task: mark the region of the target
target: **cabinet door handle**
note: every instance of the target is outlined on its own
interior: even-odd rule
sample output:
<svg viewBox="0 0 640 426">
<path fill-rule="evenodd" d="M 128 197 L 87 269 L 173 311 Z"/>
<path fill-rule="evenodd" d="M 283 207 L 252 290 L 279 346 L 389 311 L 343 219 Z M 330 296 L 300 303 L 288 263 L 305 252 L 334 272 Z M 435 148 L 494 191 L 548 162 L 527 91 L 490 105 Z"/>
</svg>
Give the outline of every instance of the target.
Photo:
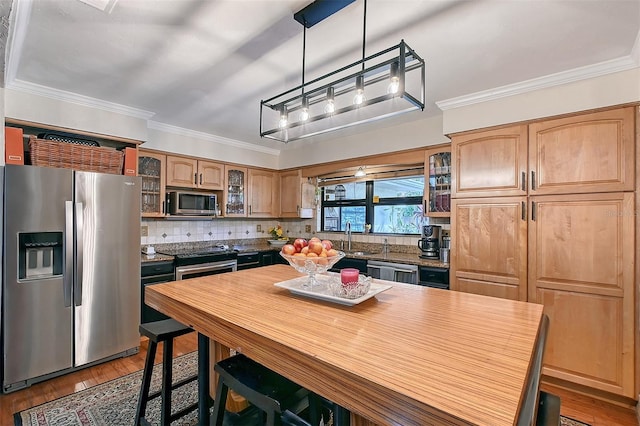
<svg viewBox="0 0 640 426">
<path fill-rule="evenodd" d="M 249 205 L 249 215 L 253 214 L 252 213 L 252 207 L 253 206 Z"/>
<path fill-rule="evenodd" d="M 423 214 L 426 214 L 427 212 L 427 200 L 425 199 L 423 199 Z"/>
<path fill-rule="evenodd" d="M 164 214 L 165 212 L 165 201 L 162 201 L 161 206 L 161 213 Z"/>
<path fill-rule="evenodd" d="M 535 171 L 531 171 L 531 189 L 534 190 L 536 189 L 535 176 Z"/>
<path fill-rule="evenodd" d="M 526 179 L 527 175 L 525 171 L 523 171 L 521 175 L 521 189 L 522 191 L 526 191 Z"/>
<path fill-rule="evenodd" d="M 528 220 L 527 219 L 527 207 L 526 202 L 522 201 L 521 204 L 521 219 L 524 221 Z"/>
<path fill-rule="evenodd" d="M 199 178 L 200 182 L 199 182 L 201 186 L 202 184 L 202 179 L 203 181 L 202 174 L 201 172 L 200 176 L 200 180 Z"/>
<path fill-rule="evenodd" d="M 194 175 L 194 184 L 197 184 L 198 183 L 197 178 L 198 174 L 196 172 Z"/>
<path fill-rule="evenodd" d="M 532 221 L 536 221 L 536 203 L 532 201 L 532 205 L 531 214 Z"/>
</svg>

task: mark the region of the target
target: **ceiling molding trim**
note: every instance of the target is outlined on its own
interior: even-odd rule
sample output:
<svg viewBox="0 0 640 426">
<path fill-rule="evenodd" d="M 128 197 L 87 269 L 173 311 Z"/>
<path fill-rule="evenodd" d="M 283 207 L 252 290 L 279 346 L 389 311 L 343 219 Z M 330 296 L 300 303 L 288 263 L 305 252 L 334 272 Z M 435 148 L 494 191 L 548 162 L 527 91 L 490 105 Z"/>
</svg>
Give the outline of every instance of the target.
<svg viewBox="0 0 640 426">
<path fill-rule="evenodd" d="M 91 97 L 61 90 L 16 79 L 7 84 L 6 88 L 9 89 L 36 95 L 45 97 L 56 100 L 68 102 L 82 106 L 89 107 L 142 119 L 149 120 L 156 113 L 131 107 L 125 105 L 114 103 Z"/>
<path fill-rule="evenodd" d="M 637 66 L 640 66 L 640 31 L 639 31 L 637 36 L 633 47 L 631 51 L 630 57 L 634 60 Z"/>
<path fill-rule="evenodd" d="M 491 89 L 435 102 L 442 111 L 480 103 L 562 85 L 578 81 L 614 73 L 629 70 L 639 66 L 637 61 L 632 55 L 627 56 L 549 75 Z M 637 48 L 638 42 L 637 41 L 634 50 Z"/>
<path fill-rule="evenodd" d="M 9 32 L 10 33 L 9 48 L 5 56 L 6 61 L 5 76 L 5 87 L 7 87 L 15 80 L 26 36 L 29 26 L 33 1 L 31 0 L 13 1 L 13 11 L 15 14 L 15 18 L 13 21 L 13 26 L 10 25 Z"/>
<path fill-rule="evenodd" d="M 277 156 L 280 155 L 280 150 L 270 148 L 237 140 L 202 132 L 184 128 L 150 120 L 147 124 L 149 129 L 153 129 L 182 136 L 192 137 L 221 144 L 264 153 Z"/>
</svg>

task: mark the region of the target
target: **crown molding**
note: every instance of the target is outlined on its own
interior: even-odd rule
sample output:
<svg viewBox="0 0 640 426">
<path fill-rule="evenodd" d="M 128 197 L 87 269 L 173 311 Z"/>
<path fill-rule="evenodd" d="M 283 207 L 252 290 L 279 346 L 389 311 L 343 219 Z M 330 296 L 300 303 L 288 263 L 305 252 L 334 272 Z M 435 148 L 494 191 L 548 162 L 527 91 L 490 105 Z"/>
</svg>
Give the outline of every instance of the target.
<svg viewBox="0 0 640 426">
<path fill-rule="evenodd" d="M 240 141 L 233 139 L 193 130 L 149 120 L 147 124 L 149 129 L 152 129 L 187 137 L 192 137 L 221 144 L 259 152 L 277 156 L 280 154 L 280 150 L 270 148 L 250 143 Z"/>
<path fill-rule="evenodd" d="M 56 100 L 68 102 L 82 106 L 95 108 L 110 112 L 116 113 L 147 120 L 154 116 L 154 112 L 139 109 L 120 104 L 110 102 L 95 98 L 61 90 L 37 84 L 15 79 L 6 85 L 6 88 L 17 91 L 45 97 Z"/>
<path fill-rule="evenodd" d="M 491 89 L 444 100 L 438 101 L 435 103 L 442 111 L 480 103 L 557 86 L 587 79 L 632 69 L 638 67 L 640 63 L 640 42 L 636 38 L 636 42 L 630 55 L 623 57 L 549 75 Z"/>
</svg>

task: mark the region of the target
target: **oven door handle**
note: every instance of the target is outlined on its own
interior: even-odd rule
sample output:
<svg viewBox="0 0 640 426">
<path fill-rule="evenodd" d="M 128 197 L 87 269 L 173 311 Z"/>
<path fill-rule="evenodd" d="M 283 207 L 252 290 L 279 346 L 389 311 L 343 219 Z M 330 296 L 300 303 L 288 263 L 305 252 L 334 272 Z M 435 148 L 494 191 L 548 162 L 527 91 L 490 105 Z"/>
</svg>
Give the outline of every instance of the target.
<svg viewBox="0 0 640 426">
<path fill-rule="evenodd" d="M 206 264 L 197 266 L 193 265 L 185 267 L 180 267 L 176 268 L 176 275 L 185 273 L 186 272 L 190 273 L 194 273 L 206 271 L 211 271 L 219 269 L 232 268 L 238 267 L 236 260 L 228 262 L 217 262 L 213 264 Z"/>
</svg>

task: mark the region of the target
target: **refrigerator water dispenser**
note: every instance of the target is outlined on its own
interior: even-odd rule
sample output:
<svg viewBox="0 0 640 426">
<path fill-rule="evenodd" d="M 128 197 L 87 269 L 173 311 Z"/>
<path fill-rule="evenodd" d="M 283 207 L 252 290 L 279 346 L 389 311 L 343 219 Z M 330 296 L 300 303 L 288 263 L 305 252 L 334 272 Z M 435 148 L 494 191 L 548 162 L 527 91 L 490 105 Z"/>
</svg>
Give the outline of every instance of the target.
<svg viewBox="0 0 640 426">
<path fill-rule="evenodd" d="M 63 267 L 63 232 L 42 232 L 40 233 L 18 233 L 18 257 L 19 261 L 18 274 L 18 280 L 24 280 L 45 279 L 62 275 Z"/>
</svg>

